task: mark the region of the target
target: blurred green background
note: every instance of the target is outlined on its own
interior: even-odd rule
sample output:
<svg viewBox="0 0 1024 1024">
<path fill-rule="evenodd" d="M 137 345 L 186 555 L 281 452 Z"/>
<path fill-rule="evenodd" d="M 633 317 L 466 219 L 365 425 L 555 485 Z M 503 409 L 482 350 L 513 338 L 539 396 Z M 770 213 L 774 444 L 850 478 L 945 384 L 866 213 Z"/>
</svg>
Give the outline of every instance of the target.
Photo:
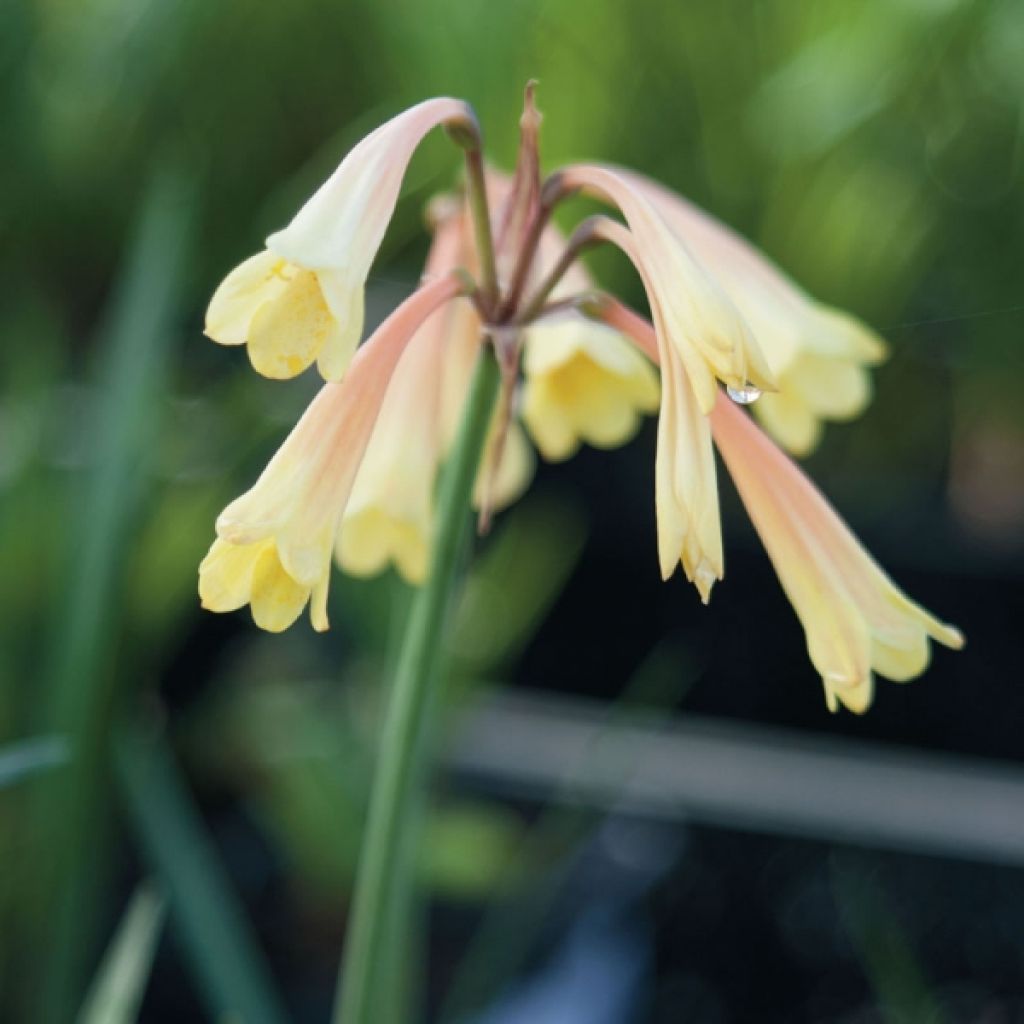
<svg viewBox="0 0 1024 1024">
<path fill-rule="evenodd" d="M 871 322 L 892 344 L 869 411 L 858 423 L 830 427 L 810 471 L 901 585 L 969 636 L 965 654 L 939 653 L 925 678 L 905 688 L 883 683 L 868 717 L 828 716 L 798 626 L 728 485 L 722 487 L 729 575 L 706 610 L 682 582 L 658 582 L 653 531 L 653 424 L 627 448 L 541 468 L 531 492 L 482 544 L 459 606 L 437 746 L 445 753 L 423 836 L 420 928 L 394 961 L 409 1019 L 456 1021 L 1008 1021 L 1024 1015 L 1021 789 L 1024 469 L 1024 5 L 1017 0 L 850 0 L 690 3 L 297 0 L 291 4 L 141 0 L 7 0 L 0 8 L 2 302 L 0 313 L 0 1020 L 48 1020 L 84 1020 L 327 1020 L 366 796 L 379 703 L 408 595 L 397 579 L 333 582 L 332 633 L 316 637 L 304 622 L 278 638 L 258 634 L 244 613 L 218 618 L 199 611 L 194 584 L 217 511 L 251 481 L 317 387 L 311 374 L 285 385 L 258 379 L 240 351 L 214 347 L 200 333 L 206 301 L 221 277 L 281 225 L 365 131 L 428 95 L 462 95 L 478 109 L 492 162 L 510 166 L 524 81 L 539 78 L 545 167 L 579 157 L 627 163 L 667 182 L 752 238 L 812 293 Z M 767 809 L 755 821 L 702 795 L 700 778 L 655 809 L 624 792 L 596 798 L 585 782 L 611 756 L 598 744 L 550 784 L 473 761 L 477 708 L 628 732 L 624 777 L 643 764 L 644 731 L 710 721 L 745 751 L 736 771 L 759 777 L 768 727 L 796 729 L 823 776 L 871 754 L 867 739 L 904 747 L 892 786 L 860 795 L 867 809 L 899 806 L 899 766 L 923 762 L 969 779 L 1005 826 L 978 840 L 973 819 L 899 840 L 826 824 L 828 807 L 799 826 Z M 452 146 L 438 136 L 416 158 L 368 290 L 371 322 L 415 286 L 426 248 L 421 209 L 458 171 Z M 598 252 L 593 272 L 639 306 L 643 292 L 622 259 Z"/>
</svg>

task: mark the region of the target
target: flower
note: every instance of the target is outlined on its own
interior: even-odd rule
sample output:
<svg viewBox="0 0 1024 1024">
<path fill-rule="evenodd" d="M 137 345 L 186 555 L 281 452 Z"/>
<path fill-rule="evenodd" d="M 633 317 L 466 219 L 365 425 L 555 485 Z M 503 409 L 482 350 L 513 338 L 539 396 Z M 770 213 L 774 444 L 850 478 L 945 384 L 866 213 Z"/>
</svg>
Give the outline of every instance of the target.
<svg viewBox="0 0 1024 1024">
<path fill-rule="evenodd" d="M 929 638 L 957 650 L 965 644 L 962 633 L 938 620 L 897 588 L 799 468 L 737 407 L 724 401 L 711 414 L 714 438 L 783 587 L 804 628 L 811 661 L 822 676 L 829 709 L 836 710 L 840 702 L 855 712 L 865 712 L 873 697 L 873 671 L 893 681 L 906 681 L 921 675 L 930 660 Z"/>
<path fill-rule="evenodd" d="M 823 420 L 848 417 L 864 406 L 869 393 L 867 367 L 880 360 L 885 349 L 869 328 L 811 299 L 750 245 L 678 196 L 630 170 L 575 164 L 540 182 L 539 125 L 531 84 L 527 88 L 516 171 L 511 179 L 485 167 L 473 112 L 462 100 L 434 99 L 399 115 L 362 141 L 286 228 L 226 278 L 211 302 L 206 330 L 220 343 L 247 344 L 254 366 L 271 376 L 292 376 L 316 360 L 329 379 L 253 487 L 226 508 L 217 521 L 217 537 L 199 570 L 203 606 L 222 612 L 250 604 L 256 624 L 273 631 L 287 628 L 309 602 L 314 628 L 327 628 L 326 601 L 332 556 L 346 572 L 368 576 L 392 564 L 410 583 L 426 579 L 435 529 L 434 495 L 439 466 L 453 448 L 472 373 L 485 345 L 494 351 L 503 381 L 471 497 L 485 522 L 491 510 L 518 497 L 533 473 L 533 453 L 519 419 L 546 458 L 567 459 L 584 442 L 607 448 L 630 439 L 645 413 L 658 412 L 655 489 L 659 566 L 666 580 L 680 564 L 705 603 L 725 571 L 713 446 L 716 442 L 806 634 L 810 659 L 823 678 L 828 707 L 864 711 L 872 699 L 874 674 L 905 681 L 925 671 L 932 640 L 958 648 L 964 638 L 906 597 L 882 571 L 796 465 L 733 402 L 719 400 L 719 381 L 732 393 L 780 390 L 765 396 L 755 411 L 788 448 L 801 453 L 815 444 Z M 365 279 L 396 202 L 405 167 L 423 135 L 443 123 L 466 152 L 465 194 L 439 198 L 428 211 L 434 237 L 422 285 L 358 350 Z M 598 294 L 577 259 L 583 246 L 602 241 L 616 244 L 635 265 L 645 289 L 654 326 L 611 296 Z M 601 215 L 586 220 L 567 241 L 549 221 L 556 202 L 581 189 L 617 206 L 626 224 Z M 484 424 L 487 409 L 475 404 L 470 422 Z"/>
<path fill-rule="evenodd" d="M 675 347 L 690 380 L 702 414 L 708 414 L 717 397 L 715 378 L 738 390 L 752 385 L 762 391 L 774 390 L 775 382 L 748 324 L 711 275 L 705 271 L 637 186 L 613 169 L 598 165 L 574 165 L 557 173 L 563 190 L 581 189 L 596 194 L 619 208 L 635 241 L 634 260 L 642 276 L 652 305 L 657 304 L 656 331 Z"/>
<path fill-rule="evenodd" d="M 660 391 L 658 377 L 649 361 L 619 332 L 571 310 L 538 321 L 524 331 L 522 419 L 544 458 L 556 462 L 572 456 L 583 442 L 605 449 L 622 445 L 634 436 L 644 415 L 657 411 Z M 544 278 L 557 263 L 567 242 L 556 226 L 548 225 L 539 242 L 534 285 Z M 593 289 L 593 281 L 581 264 L 575 263 L 567 269 L 549 297 L 553 303 L 564 302 L 575 296 L 585 295 Z"/>
<path fill-rule="evenodd" d="M 523 371 L 525 380 L 522 418 L 543 456 L 552 461 L 564 460 L 576 452 L 582 441 L 601 448 L 617 447 L 632 437 L 639 427 L 642 413 L 652 413 L 658 409 L 660 387 L 650 362 L 622 339 L 618 332 L 591 322 L 572 312 L 563 318 L 539 323 L 529 329 L 524 349 Z"/>
<path fill-rule="evenodd" d="M 354 576 L 374 576 L 393 563 L 407 581 L 420 584 L 426 578 L 433 521 L 434 486 L 440 455 L 440 381 L 451 323 L 458 318 L 457 303 L 469 303 L 464 299 L 455 299 L 431 313 L 417 330 L 396 367 L 343 516 L 334 551 L 340 568 Z M 422 279 L 430 282 L 456 267 L 462 246 L 463 224 L 450 216 L 439 220 Z"/>
<path fill-rule="evenodd" d="M 453 443 L 475 363 L 483 342 L 483 325 L 471 301 L 458 296 L 430 315 L 421 325 L 395 369 L 338 532 L 335 553 L 340 569 L 359 578 L 377 575 L 393 564 L 407 583 L 422 584 L 427 576 L 434 525 L 434 496 L 439 465 Z M 423 280 L 431 281 L 469 262 L 469 226 L 463 205 L 452 197 L 437 197 L 428 208 L 428 219 L 434 228 L 434 238 L 424 271 Z M 520 430 L 512 429 L 505 443 L 490 497 L 492 508 L 503 508 L 521 495 L 533 474 L 533 455 Z M 479 472 L 474 503 L 479 508 L 485 501 L 486 471 Z M 495 445 L 496 421 L 487 448 Z"/>
<path fill-rule="evenodd" d="M 659 564 L 663 580 L 668 580 L 680 563 L 688 580 L 696 585 L 703 603 L 708 604 L 713 584 L 725 575 L 715 466 L 708 418 L 702 414 L 681 359 L 665 330 L 659 331 L 623 305 L 612 300 L 600 305 L 605 321 L 633 339 L 641 350 L 661 367 L 661 391 L 655 471 L 655 499 Z M 657 324 L 661 316 L 661 309 L 632 235 L 618 223 L 600 223 L 599 232 L 623 249 L 640 270 Z"/>
<path fill-rule="evenodd" d="M 357 353 L 345 380 L 326 383 L 251 489 L 229 505 L 217 519 L 217 538 L 200 567 L 199 590 L 203 606 L 213 611 L 232 611 L 249 602 L 256 624 L 273 632 L 288 628 L 312 597 L 311 618 L 315 629 L 327 629 L 326 600 L 331 559 L 337 531 L 395 367 L 414 334 L 430 314 L 457 295 L 464 285 L 456 275 L 447 275 L 420 288 L 391 315 Z"/>
<path fill-rule="evenodd" d="M 923 673 L 930 659 L 929 637 L 956 650 L 964 645 L 963 635 L 954 627 L 944 624 L 903 594 L 880 568 L 804 473 L 732 401 L 717 402 L 709 418 L 713 437 L 787 595 L 805 631 L 810 659 L 823 678 L 827 705 L 834 712 L 840 703 L 858 713 L 865 711 L 873 698 L 873 672 L 895 681 L 907 681 Z M 613 300 L 603 306 L 602 316 L 633 338 L 642 350 L 651 354 L 658 343 L 650 324 Z M 667 375 L 663 366 L 663 387 L 678 375 Z"/>
<path fill-rule="evenodd" d="M 658 183 L 632 171 L 616 168 L 615 172 L 640 192 L 724 290 L 750 327 L 777 382 L 777 391 L 763 396 L 753 410 L 772 435 L 797 456 L 809 453 L 820 440 L 823 420 L 847 420 L 861 413 L 871 397 L 871 381 L 867 368 L 883 361 L 887 350 L 883 341 L 869 328 L 850 315 L 816 302 L 757 250 L 723 223 Z"/>
<path fill-rule="evenodd" d="M 206 317 L 206 334 L 224 345 L 246 344 L 254 369 L 272 379 L 294 377 L 316 360 L 323 378 L 331 380 L 342 377 L 362 334 L 365 281 L 395 207 L 404 173 L 413 153 L 426 134 L 440 124 L 476 133 L 475 115 L 464 101 L 439 97 L 420 103 L 385 123 L 360 142 L 285 228 L 268 237 L 266 249 L 243 262 L 226 277 L 212 298 Z"/>
</svg>

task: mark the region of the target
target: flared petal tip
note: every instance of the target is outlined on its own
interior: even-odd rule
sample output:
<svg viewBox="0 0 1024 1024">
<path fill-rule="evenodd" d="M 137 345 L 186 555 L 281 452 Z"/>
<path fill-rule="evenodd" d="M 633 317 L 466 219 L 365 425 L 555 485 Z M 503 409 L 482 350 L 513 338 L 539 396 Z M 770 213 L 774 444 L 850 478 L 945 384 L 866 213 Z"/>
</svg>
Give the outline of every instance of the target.
<svg viewBox="0 0 1024 1024">
<path fill-rule="evenodd" d="M 692 580 L 698 591 L 702 604 L 706 606 L 709 605 L 712 589 L 716 582 L 720 579 L 720 575 L 716 574 L 709 566 L 703 565 L 694 573 Z"/>
<path fill-rule="evenodd" d="M 274 531 L 271 524 L 253 522 L 244 520 L 230 514 L 228 509 L 216 518 L 215 529 L 218 538 L 232 545 L 241 546 L 252 544 L 265 539 Z"/>
<path fill-rule="evenodd" d="M 838 713 L 840 705 L 859 716 L 865 714 L 872 704 L 874 689 L 873 675 L 869 674 L 865 677 L 853 679 L 830 672 L 822 677 L 827 708 L 832 713 Z"/>
<path fill-rule="evenodd" d="M 831 334 L 845 352 L 847 356 L 864 365 L 877 366 L 889 357 L 889 346 L 874 330 L 850 313 L 824 304 L 818 304 L 815 311 L 819 319 L 819 323 Z"/>
<path fill-rule="evenodd" d="M 948 648 L 955 650 L 962 650 L 966 644 L 966 637 L 959 628 L 946 624 L 940 624 L 940 628 L 933 635 L 936 640 Z"/>
</svg>

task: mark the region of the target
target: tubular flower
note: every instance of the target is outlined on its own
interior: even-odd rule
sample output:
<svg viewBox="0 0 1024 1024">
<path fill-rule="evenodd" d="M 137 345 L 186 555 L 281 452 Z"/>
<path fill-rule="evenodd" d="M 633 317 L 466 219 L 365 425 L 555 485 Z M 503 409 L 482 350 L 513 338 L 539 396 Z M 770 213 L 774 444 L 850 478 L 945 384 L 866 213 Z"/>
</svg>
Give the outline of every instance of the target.
<svg viewBox="0 0 1024 1024">
<path fill-rule="evenodd" d="M 811 660 L 822 676 L 829 709 L 836 710 L 839 702 L 859 714 L 867 709 L 873 697 L 873 671 L 894 681 L 907 681 L 923 673 L 930 659 L 929 638 L 957 650 L 963 646 L 963 636 L 957 629 L 941 622 L 902 593 L 879 567 L 832 508 L 800 470 L 734 405 L 721 402 L 711 414 L 714 438 L 782 584 L 804 628 Z"/>
<path fill-rule="evenodd" d="M 701 413 L 681 358 L 664 330 L 658 331 L 620 304 L 614 302 L 605 306 L 607 322 L 636 339 L 638 347 L 661 366 L 661 393 L 655 469 L 655 499 L 659 563 L 663 580 L 667 580 L 681 563 L 688 580 L 696 585 L 702 601 L 707 605 L 713 584 L 725 575 L 715 465 L 708 418 Z M 661 309 L 636 250 L 636 240 L 620 225 L 610 222 L 600 224 L 600 232 L 624 251 L 638 267 L 647 288 L 656 325 L 661 317 Z"/>
<path fill-rule="evenodd" d="M 775 383 L 767 363 L 744 318 L 716 282 L 697 261 L 637 186 L 611 168 L 595 165 L 576 165 L 559 172 L 558 181 L 565 190 L 580 189 L 597 194 L 619 208 L 636 243 L 634 261 L 643 276 L 649 299 L 660 307 L 655 329 L 674 346 L 690 378 L 701 412 L 708 414 L 717 397 L 716 378 L 739 392 L 751 386 L 761 391 L 775 390 Z"/>
<path fill-rule="evenodd" d="M 253 367 L 270 378 L 292 378 L 316 361 L 325 380 L 341 378 L 363 333 L 365 281 L 393 212 L 407 165 L 425 135 L 442 123 L 476 133 L 476 121 L 468 105 L 456 99 L 440 98 L 423 102 L 388 121 L 360 142 L 285 228 L 269 236 L 266 249 L 246 260 L 228 275 L 213 296 L 206 316 L 206 333 L 216 342 L 227 345 L 247 344 Z"/>
<path fill-rule="evenodd" d="M 944 624 L 903 594 L 881 569 L 803 472 L 733 402 L 718 402 L 710 416 L 713 437 L 787 595 L 805 631 L 811 661 L 822 676 L 828 708 L 836 712 L 839 703 L 860 714 L 868 708 L 873 696 L 873 672 L 895 681 L 907 681 L 924 673 L 930 659 L 929 637 L 956 650 L 964 645 L 963 635 L 954 627 Z M 656 343 L 653 329 L 641 318 L 614 301 L 605 305 L 602 315 L 631 336 L 644 351 L 651 353 Z"/>
<path fill-rule="evenodd" d="M 884 360 L 886 345 L 873 331 L 848 314 L 816 302 L 765 257 L 730 228 L 660 184 L 629 170 L 615 171 L 639 190 L 725 291 L 752 330 L 777 382 L 777 392 L 765 395 L 753 410 L 772 435 L 797 456 L 809 453 L 820 440 L 823 420 L 847 420 L 861 413 L 871 398 L 871 380 L 867 368 Z"/>
<path fill-rule="evenodd" d="M 657 375 L 647 359 L 639 355 L 632 344 L 618 332 L 579 314 L 570 307 L 531 324 L 522 330 L 522 421 L 541 454 L 549 461 L 561 461 L 573 456 L 583 442 L 605 449 L 623 445 L 635 435 L 643 415 L 657 410 L 659 389 Z M 511 278 L 525 231 L 528 210 L 536 212 L 540 188 L 529 183 L 538 170 L 537 135 L 540 118 L 533 105 L 533 89 L 528 85 L 525 110 L 521 123 L 521 151 L 514 179 L 490 168 L 487 175 L 488 193 L 497 212 L 499 269 Z M 538 239 L 536 258 L 523 284 L 535 288 L 549 275 L 565 252 L 566 238 L 555 225 L 547 223 Z M 551 303 L 566 304 L 594 289 L 587 270 L 577 261 L 565 269 L 549 295 Z M 528 442 L 514 421 L 509 429 L 510 465 L 501 467 L 494 497 L 508 493 L 508 483 L 516 477 L 511 468 L 524 462 L 515 452 L 529 453 Z M 468 381 L 468 361 L 464 371 Z"/>
<path fill-rule="evenodd" d="M 599 326 L 572 312 L 564 317 L 539 323 L 528 331 L 524 352 L 523 370 L 525 379 L 522 417 L 541 453 L 550 461 L 564 460 L 576 452 L 582 441 L 601 448 L 615 447 L 630 439 L 640 426 L 641 414 L 657 411 L 659 400 L 659 382 L 648 360 L 624 341 L 617 331 Z"/>
<path fill-rule="evenodd" d="M 427 575 L 434 521 L 434 493 L 440 461 L 452 445 L 482 338 L 482 322 L 471 301 L 458 296 L 431 314 L 418 330 L 396 368 L 342 519 L 335 550 L 338 567 L 356 577 L 375 576 L 392 564 L 408 583 L 421 584 Z M 428 208 L 428 221 L 434 225 L 434 239 L 422 277 L 428 282 L 471 262 L 470 227 L 463 205 L 452 197 L 439 197 Z M 503 508 L 521 495 L 533 475 L 533 454 L 520 428 L 511 426 L 490 496 L 493 508 Z M 482 471 L 476 487 L 475 505 L 483 504 L 485 475 Z M 488 444 L 495 444 L 496 421 Z"/>
<path fill-rule="evenodd" d="M 620 332 L 597 323 L 574 310 L 539 321 L 525 331 L 523 358 L 524 381 L 522 418 L 542 455 L 553 462 L 573 456 L 583 441 L 599 448 L 613 448 L 628 442 L 639 428 L 643 415 L 656 412 L 659 402 L 659 381 L 651 363 Z M 592 291 L 593 284 L 583 266 L 576 262 L 566 270 L 549 297 L 555 304 Z M 555 266 L 565 247 L 565 237 L 550 224 L 538 242 L 538 280 Z"/>
<path fill-rule="evenodd" d="M 823 678 L 828 706 L 863 711 L 872 699 L 873 674 L 906 681 L 926 669 L 932 639 L 953 648 L 963 637 L 906 597 L 887 577 L 793 462 L 733 403 L 719 399 L 719 382 L 744 405 L 768 391 L 755 411 L 784 445 L 799 453 L 812 447 L 825 420 L 851 416 L 867 402 L 870 382 L 866 369 L 885 353 L 881 342 L 855 319 L 816 303 L 740 237 L 664 188 L 629 170 L 577 164 L 540 181 L 539 125 L 531 84 L 527 89 L 515 175 L 506 177 L 485 167 L 473 111 L 458 99 L 429 100 L 388 122 L 358 145 L 288 226 L 228 277 L 211 300 L 206 331 L 222 344 L 247 344 L 254 366 L 271 376 L 291 376 L 315 361 L 329 379 L 254 485 L 217 518 L 217 538 L 200 567 L 199 590 L 204 607 L 223 612 L 250 604 L 257 625 L 284 630 L 309 602 L 314 628 L 327 629 L 326 599 L 332 559 L 353 575 L 371 575 L 392 564 L 410 583 L 425 581 L 436 530 L 434 498 L 439 466 L 451 454 L 482 346 L 494 351 L 503 384 L 484 444 L 472 498 L 484 525 L 491 510 L 517 498 L 533 474 L 534 456 L 523 425 L 549 460 L 567 459 L 584 442 L 607 448 L 630 439 L 644 414 L 658 411 L 655 498 L 659 566 L 666 580 L 680 564 L 705 603 L 725 571 L 713 443 L 717 443 L 807 636 L 810 659 Z M 444 123 L 467 156 L 463 193 L 434 201 L 429 218 L 434 237 L 422 285 L 358 350 L 365 280 L 392 212 L 410 155 L 427 131 Z M 577 258 L 584 246 L 611 241 L 629 257 L 643 282 L 654 326 L 610 296 L 598 294 Z M 625 221 L 590 217 L 566 240 L 550 222 L 555 204 L 582 189 L 616 206 Z M 485 391 L 475 388 L 471 424 L 486 424 Z M 459 480 L 465 480 L 465 447 L 458 449 Z"/>
<path fill-rule="evenodd" d="M 381 326 L 359 351 L 345 380 L 325 384 L 252 488 L 224 509 L 216 524 L 218 537 L 199 569 L 199 592 L 204 607 L 214 611 L 231 611 L 250 603 L 255 622 L 271 632 L 288 628 L 312 597 L 311 618 L 315 629 L 327 629 L 326 599 L 330 564 L 337 530 L 394 369 L 408 343 L 428 315 L 457 294 L 463 285 L 453 274 L 426 285 L 402 304 Z"/>
</svg>

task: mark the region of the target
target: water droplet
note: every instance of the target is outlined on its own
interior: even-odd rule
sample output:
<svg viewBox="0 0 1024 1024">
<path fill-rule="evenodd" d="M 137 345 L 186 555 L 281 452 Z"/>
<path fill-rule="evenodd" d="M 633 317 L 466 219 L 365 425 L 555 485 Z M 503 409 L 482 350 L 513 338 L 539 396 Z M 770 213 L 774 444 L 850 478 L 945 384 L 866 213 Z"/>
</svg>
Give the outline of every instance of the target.
<svg viewBox="0 0 1024 1024">
<path fill-rule="evenodd" d="M 748 382 L 743 386 L 738 388 L 731 386 L 727 386 L 727 395 L 736 403 L 742 405 L 749 405 L 757 401 L 762 396 L 762 390 L 753 385 Z"/>
</svg>

